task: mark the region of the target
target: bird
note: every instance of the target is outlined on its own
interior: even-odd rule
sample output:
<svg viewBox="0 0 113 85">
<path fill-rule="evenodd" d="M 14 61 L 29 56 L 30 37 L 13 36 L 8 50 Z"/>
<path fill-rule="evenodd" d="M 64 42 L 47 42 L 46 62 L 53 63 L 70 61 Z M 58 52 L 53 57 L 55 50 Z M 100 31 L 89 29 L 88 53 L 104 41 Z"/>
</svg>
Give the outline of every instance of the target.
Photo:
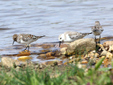
<svg viewBox="0 0 113 85">
<path fill-rule="evenodd" d="M 18 43 L 26 45 L 25 51 L 27 48 L 29 52 L 29 44 L 39 39 L 40 38 L 45 37 L 45 35 L 41 36 L 37 36 L 30 34 L 14 34 L 13 37 L 13 43 L 11 44 L 14 44 L 14 42 L 18 42 Z"/>
<path fill-rule="evenodd" d="M 87 35 L 92 34 L 92 32 L 90 33 L 81 33 L 73 31 L 66 31 L 68 32 L 64 32 L 64 33 L 59 35 L 58 40 L 59 38 L 59 46 L 60 48 L 61 43 L 66 42 L 72 42 L 76 40 L 80 39 L 86 36 Z"/>
<path fill-rule="evenodd" d="M 92 25 L 91 31 L 92 29 L 92 34 L 96 35 L 95 36 L 95 41 L 97 44 L 96 40 L 96 36 L 99 36 L 99 42 L 100 44 L 101 34 L 104 30 L 101 25 L 99 21 L 95 21 L 95 25 L 93 27 Z"/>
</svg>

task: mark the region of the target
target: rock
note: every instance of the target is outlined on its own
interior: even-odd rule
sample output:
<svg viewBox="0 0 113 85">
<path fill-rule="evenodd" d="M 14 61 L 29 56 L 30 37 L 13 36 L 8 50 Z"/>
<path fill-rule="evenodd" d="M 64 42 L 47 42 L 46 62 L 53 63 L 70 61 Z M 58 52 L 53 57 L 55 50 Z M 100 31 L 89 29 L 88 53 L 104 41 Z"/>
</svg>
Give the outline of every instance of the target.
<svg viewBox="0 0 113 85">
<path fill-rule="evenodd" d="M 87 64 L 89 62 L 85 60 L 80 63 L 82 64 Z"/>
<path fill-rule="evenodd" d="M 86 69 L 87 66 L 85 65 L 81 65 L 83 66 L 81 67 Z"/>
<path fill-rule="evenodd" d="M 98 59 L 94 58 L 92 59 L 90 59 L 88 63 L 89 66 L 95 65 L 96 64 L 96 60 Z"/>
<path fill-rule="evenodd" d="M 39 68 L 39 65 L 35 65 L 35 69 Z"/>
<path fill-rule="evenodd" d="M 89 57 L 87 58 L 95 57 L 99 58 L 99 54 L 94 51 L 89 52 L 91 53 L 86 54 L 84 58 L 86 58 Z"/>
<path fill-rule="evenodd" d="M 59 61 L 55 60 L 56 61 L 49 61 L 42 63 L 43 65 L 48 66 L 54 66 L 63 64 L 63 61 Z"/>
<path fill-rule="evenodd" d="M 30 61 L 31 62 L 27 63 L 26 67 L 30 68 L 31 69 L 35 69 L 39 68 L 39 63 L 38 62 L 34 62 Z"/>
<path fill-rule="evenodd" d="M 109 46 L 109 47 L 108 51 L 111 52 L 113 52 L 113 45 Z"/>
<path fill-rule="evenodd" d="M 45 49 L 49 49 L 55 46 L 56 45 L 50 44 L 42 44 L 42 48 Z"/>
<path fill-rule="evenodd" d="M 20 67 L 18 67 L 14 70 L 19 71 L 20 71 Z"/>
<path fill-rule="evenodd" d="M 109 52 L 105 50 L 103 52 L 102 50 L 101 56 L 112 56 L 112 53 Z"/>
<path fill-rule="evenodd" d="M 105 56 L 101 56 L 101 59 L 107 57 Z"/>
<path fill-rule="evenodd" d="M 77 64 L 78 68 L 83 68 L 81 69 L 86 68 L 86 65 L 84 65 L 80 63 Z"/>
<path fill-rule="evenodd" d="M 30 51 L 24 50 L 26 51 L 18 52 L 20 53 L 16 55 L 18 56 L 27 56 L 31 55 Z"/>
<path fill-rule="evenodd" d="M 110 64 L 110 63 L 109 59 L 105 58 L 103 62 L 105 68 L 106 67 Z"/>
<path fill-rule="evenodd" d="M 66 65 L 70 63 L 74 64 L 80 61 L 82 59 L 78 57 L 79 58 L 73 58 L 68 60 L 63 64 Z"/>
<path fill-rule="evenodd" d="M 36 58 L 41 59 L 54 59 L 56 57 L 60 57 L 60 55 L 61 55 L 59 51 L 56 51 L 52 52 L 48 52 L 45 54 L 41 54 Z"/>
<path fill-rule="evenodd" d="M 55 57 L 54 58 L 55 53 L 53 52 L 50 52 L 46 53 L 46 59 L 54 59 Z"/>
<path fill-rule="evenodd" d="M 50 56 L 46 58 L 47 60 L 50 59 L 55 59 L 55 57 L 54 56 Z"/>
<path fill-rule="evenodd" d="M 60 49 L 61 54 L 66 54 L 67 47 L 65 47 L 63 48 Z"/>
<path fill-rule="evenodd" d="M 69 57 L 70 60 L 75 58 L 75 55 L 73 55 Z"/>
<path fill-rule="evenodd" d="M 63 54 L 60 58 L 60 59 L 65 61 L 66 59 L 67 61 L 68 57 L 64 55 Z"/>
<path fill-rule="evenodd" d="M 75 64 L 75 58 L 70 60 L 66 63 L 71 63 Z"/>
<path fill-rule="evenodd" d="M 15 66 L 20 65 L 20 62 L 11 58 L 6 57 L 2 57 L 1 61 L 3 66 L 12 67 L 17 67 Z"/>
<path fill-rule="evenodd" d="M 55 52 L 54 56 L 56 57 L 60 57 L 62 54 L 61 55 L 60 51 L 55 51 L 54 54 Z"/>
<path fill-rule="evenodd" d="M 98 43 L 97 45 L 103 50 L 105 50 L 104 46 L 103 45 Z"/>
<path fill-rule="evenodd" d="M 62 48 L 61 48 L 60 52 L 61 50 L 61 54 L 71 55 L 74 54 L 81 54 L 85 53 L 85 54 L 90 51 L 95 50 L 96 44 L 94 39 L 92 38 L 88 38 L 86 39 L 80 39 L 75 41 L 71 43 L 70 43 L 68 47 Z"/>
<path fill-rule="evenodd" d="M 68 63 L 69 62 L 64 62 L 64 65 L 67 65 Z"/>
<path fill-rule="evenodd" d="M 47 64 L 45 65 L 53 66 L 58 65 L 58 61 L 49 61 L 45 63 Z"/>
<path fill-rule="evenodd" d="M 39 64 L 38 67 L 40 69 L 44 68 L 46 66 L 42 64 Z"/>
<path fill-rule="evenodd" d="M 63 61 L 58 61 L 58 65 L 62 65 L 63 63 Z"/>
<path fill-rule="evenodd" d="M 112 52 L 113 50 L 113 41 L 107 41 L 103 43 L 103 46 L 106 48 L 104 49 L 110 52 Z"/>
<path fill-rule="evenodd" d="M 53 51 L 55 52 L 50 52 L 46 53 L 46 57 L 51 57 L 52 56 L 56 57 L 60 57 L 61 54 L 60 51 Z"/>
<path fill-rule="evenodd" d="M 82 64 L 79 63 L 77 64 L 78 68 L 82 68 Z"/>
<path fill-rule="evenodd" d="M 46 59 L 46 55 L 45 54 L 41 54 L 36 58 L 41 59 Z"/>
<path fill-rule="evenodd" d="M 109 52 L 107 52 L 106 57 L 108 59 L 111 61 L 113 56 L 113 54 Z"/>
<path fill-rule="evenodd" d="M 53 50 L 49 50 L 45 49 L 46 50 L 41 50 L 41 52 L 46 53 L 51 51 Z"/>
<path fill-rule="evenodd" d="M 47 54 L 46 52 L 46 57 L 54 56 L 56 54 L 52 52 L 48 52 Z"/>
<path fill-rule="evenodd" d="M 112 60 L 113 54 L 109 52 L 104 50 L 101 54 L 101 55 L 103 58 L 106 57 L 103 62 L 104 66 L 106 67 L 110 64 Z"/>
<path fill-rule="evenodd" d="M 61 43 L 60 48 L 67 47 L 68 47 L 68 44 L 62 44 Z"/>
<path fill-rule="evenodd" d="M 107 56 L 105 57 L 111 59 L 113 55 L 113 54 L 108 51 L 105 50 L 104 45 L 98 44 L 101 48 L 103 50 L 100 55 L 103 56 Z"/>
<path fill-rule="evenodd" d="M 32 59 L 32 57 L 28 56 L 22 56 L 17 59 L 20 61 L 26 61 Z"/>
<path fill-rule="evenodd" d="M 107 41 L 103 43 L 104 48 L 105 47 L 113 45 L 113 41 Z"/>
<path fill-rule="evenodd" d="M 50 74 L 50 78 L 56 78 L 60 76 L 62 74 L 60 73 L 56 73 L 54 74 Z"/>
</svg>

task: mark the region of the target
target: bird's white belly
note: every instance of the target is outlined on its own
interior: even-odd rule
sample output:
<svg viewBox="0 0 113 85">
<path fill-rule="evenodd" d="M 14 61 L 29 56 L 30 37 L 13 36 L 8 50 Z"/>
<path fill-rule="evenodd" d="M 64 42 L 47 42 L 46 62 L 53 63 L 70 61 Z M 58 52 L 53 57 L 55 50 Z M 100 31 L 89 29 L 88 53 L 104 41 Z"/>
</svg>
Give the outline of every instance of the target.
<svg viewBox="0 0 113 85">
<path fill-rule="evenodd" d="M 65 42 L 69 42 L 73 41 L 69 36 L 67 33 L 64 40 L 64 42 L 67 41 Z"/>
<path fill-rule="evenodd" d="M 30 41 L 24 41 L 21 39 L 17 41 L 18 43 L 23 44 L 30 44 L 32 42 Z"/>
</svg>

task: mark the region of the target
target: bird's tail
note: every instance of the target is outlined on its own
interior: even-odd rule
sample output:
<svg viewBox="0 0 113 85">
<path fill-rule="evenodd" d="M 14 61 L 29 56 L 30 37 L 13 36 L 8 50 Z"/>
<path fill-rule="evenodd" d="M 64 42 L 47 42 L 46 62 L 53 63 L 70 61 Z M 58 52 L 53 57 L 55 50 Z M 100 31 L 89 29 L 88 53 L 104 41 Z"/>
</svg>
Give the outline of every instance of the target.
<svg viewBox="0 0 113 85">
<path fill-rule="evenodd" d="M 91 32 L 89 33 L 83 33 L 83 35 L 88 35 L 93 33 Z"/>
<path fill-rule="evenodd" d="M 41 38 L 46 36 L 44 35 L 42 36 L 37 36 L 37 38 Z"/>
</svg>

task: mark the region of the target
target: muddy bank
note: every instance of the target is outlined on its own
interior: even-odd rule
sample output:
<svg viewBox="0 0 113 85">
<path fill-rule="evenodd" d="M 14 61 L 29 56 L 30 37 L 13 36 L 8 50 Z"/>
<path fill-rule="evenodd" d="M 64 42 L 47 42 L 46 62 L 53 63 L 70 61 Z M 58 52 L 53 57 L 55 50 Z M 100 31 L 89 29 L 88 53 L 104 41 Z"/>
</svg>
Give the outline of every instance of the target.
<svg viewBox="0 0 113 85">
<path fill-rule="evenodd" d="M 97 44 L 97 46 L 96 46 L 95 42 L 93 38 L 88 38 L 86 39 L 80 39 L 73 42 L 69 44 L 63 44 L 62 43 L 61 48 L 58 48 L 54 47 L 58 44 L 37 44 L 31 45 L 31 48 L 37 48 L 37 50 L 39 46 L 42 49 L 39 51 L 32 51 L 20 51 L 15 54 L 5 54 L 1 55 L 1 60 L 3 65 L 6 66 L 10 67 L 17 66 L 15 67 L 27 66 L 27 64 L 31 64 L 31 62 L 34 66 L 34 68 L 36 63 L 36 67 L 41 68 L 51 66 L 67 65 L 70 64 L 76 64 L 81 68 L 88 68 L 90 66 L 95 66 L 95 65 L 100 59 L 105 58 L 105 60 L 103 62 L 102 66 L 106 67 L 111 66 L 112 59 L 113 55 L 113 41 L 106 41 L 102 44 Z M 18 46 L 13 46 L 15 47 L 11 50 L 17 51 L 22 49 L 23 48 L 20 44 L 21 49 L 16 49 L 20 47 Z M 100 40 L 108 40 L 112 39 L 112 37 L 105 37 Z M 99 47 L 97 48 L 95 47 Z M 4 48 L 3 50 L 5 50 Z M 83 48 L 85 49 L 82 49 Z M 2 50 L 1 51 L 2 53 Z"/>
</svg>

